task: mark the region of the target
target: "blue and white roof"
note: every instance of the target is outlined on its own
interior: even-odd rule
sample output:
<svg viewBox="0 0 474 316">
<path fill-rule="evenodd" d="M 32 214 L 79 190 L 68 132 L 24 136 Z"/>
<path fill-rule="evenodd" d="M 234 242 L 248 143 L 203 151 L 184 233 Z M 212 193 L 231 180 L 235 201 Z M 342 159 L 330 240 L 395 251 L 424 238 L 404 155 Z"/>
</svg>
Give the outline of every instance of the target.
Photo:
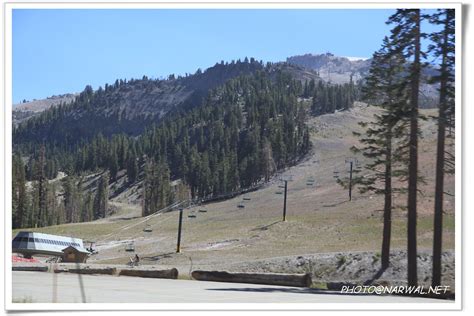
<svg viewBox="0 0 474 316">
<path fill-rule="evenodd" d="M 69 246 L 72 246 L 81 251 L 86 252 L 88 251 L 84 248 L 82 239 L 48 234 L 25 231 L 20 231 L 15 237 L 12 242 L 12 252 L 28 254 L 30 255 L 35 254 L 57 255 L 61 255 L 63 254 L 62 250 Z"/>
</svg>

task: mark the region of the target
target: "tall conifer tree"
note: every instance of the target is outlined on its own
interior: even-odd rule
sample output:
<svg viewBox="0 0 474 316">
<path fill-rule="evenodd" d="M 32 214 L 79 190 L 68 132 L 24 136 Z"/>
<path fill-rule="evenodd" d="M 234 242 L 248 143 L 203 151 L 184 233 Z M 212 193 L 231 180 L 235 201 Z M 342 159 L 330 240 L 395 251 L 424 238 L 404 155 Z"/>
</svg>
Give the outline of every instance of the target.
<svg viewBox="0 0 474 316">
<path fill-rule="evenodd" d="M 444 189 L 445 159 L 445 146 L 446 130 L 449 115 L 454 112 L 454 78 L 455 56 L 455 9 L 442 9 L 430 17 L 430 22 L 442 26 L 442 30 L 438 32 L 432 33 L 430 37 L 433 42 L 430 48 L 436 58 L 441 58 L 441 62 L 439 70 L 439 75 L 434 78 L 434 82 L 439 82 L 439 102 L 438 131 L 436 171 L 434 218 L 433 260 L 432 286 L 437 286 L 441 284 L 441 268 L 442 234 L 443 201 Z"/>
<path fill-rule="evenodd" d="M 419 117 L 418 104 L 422 62 L 421 40 L 423 36 L 420 26 L 422 18 L 420 9 L 398 9 L 389 19 L 388 23 L 395 25 L 391 32 L 390 40 L 394 45 L 393 53 L 398 54 L 402 53 L 410 63 L 407 73 L 407 82 L 410 93 L 409 98 L 409 114 L 408 119 L 410 124 L 409 141 L 408 192 L 408 200 L 407 205 L 408 213 L 407 236 L 407 245 L 408 285 L 412 286 L 416 286 L 418 282 L 417 271 L 417 193 L 418 171 L 418 121 Z"/>
<path fill-rule="evenodd" d="M 362 148 L 353 148 L 357 152 L 362 152 L 364 156 L 370 159 L 365 168 L 372 173 L 354 180 L 361 186 L 361 192 L 369 191 L 384 195 L 383 232 L 381 260 L 381 270 L 387 269 L 389 265 L 391 230 L 392 195 L 395 190 L 392 186 L 392 177 L 403 175 L 403 164 L 400 163 L 401 157 L 397 154 L 398 150 L 396 139 L 406 131 L 406 123 L 403 119 L 407 107 L 406 98 L 406 89 L 404 88 L 402 75 L 405 62 L 403 55 L 393 55 L 390 40 L 385 38 L 382 48 L 374 54 L 364 92 L 366 101 L 381 108 L 381 113 L 375 116 L 376 120 L 369 125 L 361 121 L 360 126 L 366 127 L 366 132 L 361 138 Z M 359 133 L 354 133 L 360 137 Z"/>
<path fill-rule="evenodd" d="M 43 227 L 45 224 L 45 219 L 47 215 L 47 180 L 45 174 L 46 157 L 45 156 L 45 146 L 43 143 L 40 148 L 39 156 L 36 168 L 35 174 L 37 182 L 38 196 L 38 215 L 35 221 L 35 227 Z"/>
</svg>

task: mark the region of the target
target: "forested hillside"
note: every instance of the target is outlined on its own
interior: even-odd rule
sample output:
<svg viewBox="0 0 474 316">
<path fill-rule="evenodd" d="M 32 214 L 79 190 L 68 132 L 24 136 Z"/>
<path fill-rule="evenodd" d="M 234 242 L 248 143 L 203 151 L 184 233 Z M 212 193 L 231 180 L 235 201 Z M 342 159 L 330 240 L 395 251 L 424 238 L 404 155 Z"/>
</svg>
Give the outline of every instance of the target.
<svg viewBox="0 0 474 316">
<path fill-rule="evenodd" d="M 14 131 L 15 155 L 14 190 L 15 208 L 24 210 L 15 212 L 17 225 L 49 225 L 44 213 L 57 209 L 56 200 L 47 194 L 54 191 L 47 180 L 55 178 L 60 170 L 68 176 L 59 187 L 64 194 L 62 204 L 66 215 L 56 216 L 58 222 L 83 221 L 106 216 L 106 206 L 103 195 L 105 190 L 89 189 L 86 197 L 67 202 L 66 196 L 73 197 L 84 190 L 83 177 L 93 173 L 102 175 L 96 185 L 116 182 L 119 170 L 125 170 L 129 185 L 143 180 L 144 214 L 164 207 L 177 199 L 170 185 L 171 181 L 179 179 L 192 199 L 210 198 L 249 188 L 269 179 L 276 171 L 294 164 L 310 149 L 309 132 L 305 124 L 307 115 L 319 115 L 349 108 L 359 94 L 359 88 L 352 83 L 341 85 L 331 85 L 309 76 L 313 74 L 287 65 L 263 65 L 253 59 L 236 64 L 219 64 L 203 73 L 199 71 L 194 76 L 157 82 L 146 79 L 118 82 L 114 85 L 94 91 L 88 86 L 73 103 L 52 108 L 21 125 Z M 182 91 L 194 90 L 187 98 L 163 113 L 150 111 L 166 107 L 155 107 L 142 100 L 135 105 L 123 106 L 125 100 L 130 103 L 130 96 L 139 94 L 156 85 Z M 19 201 L 29 196 L 23 188 L 25 181 L 33 181 L 30 201 Z M 198 94 L 221 81 L 226 81 L 202 97 Z M 32 212 L 42 213 L 43 220 L 35 222 Z M 118 92 L 129 89 L 135 91 L 125 95 Z M 246 73 L 228 80 L 237 73 Z M 205 84 L 207 75 L 213 79 Z M 183 85 L 172 85 L 177 80 Z"/>
<path fill-rule="evenodd" d="M 89 85 L 75 98 L 73 102 L 53 107 L 19 125 L 14 132 L 15 144 L 44 141 L 53 142 L 66 147 L 74 145 L 82 141 L 88 141 L 99 134 L 107 136 L 122 132 L 131 135 L 139 135 L 145 127 L 157 122 L 170 111 L 177 107 L 199 105 L 205 95 L 213 88 L 236 76 L 249 74 L 263 67 L 261 63 L 253 59 L 223 64 L 217 64 L 204 72 L 198 69 L 195 74 L 177 78 L 172 74 L 165 80 L 152 80 L 145 76 L 141 79 L 117 79 L 113 85 L 106 84 L 95 91 Z"/>
</svg>

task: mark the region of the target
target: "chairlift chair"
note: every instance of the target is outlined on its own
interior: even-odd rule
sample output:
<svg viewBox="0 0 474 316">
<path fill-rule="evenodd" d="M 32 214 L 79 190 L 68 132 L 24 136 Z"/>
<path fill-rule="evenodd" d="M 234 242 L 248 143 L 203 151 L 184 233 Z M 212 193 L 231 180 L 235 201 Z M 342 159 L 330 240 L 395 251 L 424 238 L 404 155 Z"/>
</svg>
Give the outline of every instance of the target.
<svg viewBox="0 0 474 316">
<path fill-rule="evenodd" d="M 129 243 L 126 246 L 125 251 L 130 252 L 134 252 L 135 250 L 134 242 L 133 241 Z"/>
</svg>

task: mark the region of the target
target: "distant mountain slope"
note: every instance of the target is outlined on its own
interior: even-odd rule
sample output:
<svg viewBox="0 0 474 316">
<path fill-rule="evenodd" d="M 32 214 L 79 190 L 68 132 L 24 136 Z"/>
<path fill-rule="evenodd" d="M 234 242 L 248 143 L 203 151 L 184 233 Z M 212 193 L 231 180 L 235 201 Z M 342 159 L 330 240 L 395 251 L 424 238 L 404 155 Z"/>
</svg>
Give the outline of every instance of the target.
<svg viewBox="0 0 474 316">
<path fill-rule="evenodd" d="M 45 110 L 49 109 L 50 107 L 58 105 L 61 103 L 65 104 L 73 102 L 78 95 L 77 93 L 68 93 L 61 95 L 56 95 L 49 97 L 45 99 L 28 101 L 25 100 L 21 103 L 13 104 L 13 124 L 16 125 L 27 119 L 40 113 Z"/>
<path fill-rule="evenodd" d="M 13 110 L 24 111 L 40 112 L 47 109 L 52 106 L 57 105 L 60 103 L 69 103 L 73 101 L 77 97 L 78 93 L 68 93 L 61 95 L 54 95 L 45 99 L 28 101 L 25 100 L 21 103 L 13 104 Z"/>
<path fill-rule="evenodd" d="M 370 59 L 356 59 L 336 56 L 330 53 L 325 54 L 319 54 L 315 55 L 311 54 L 300 55 L 288 57 L 286 61 L 291 64 L 297 65 L 312 70 L 317 71 L 322 79 L 328 82 L 341 84 L 350 82 L 351 75 L 354 82 L 364 77 L 367 73 L 370 67 Z"/>
<path fill-rule="evenodd" d="M 341 84 L 350 82 L 351 78 L 355 82 L 366 77 L 369 71 L 372 58 L 361 59 L 350 57 L 344 57 L 336 56 L 330 53 L 323 54 L 308 54 L 293 56 L 287 58 L 287 63 L 305 68 L 306 69 L 315 71 L 319 76 L 323 80 L 330 83 Z M 427 79 L 437 74 L 437 70 L 433 67 L 428 65 L 423 70 L 424 81 L 420 86 L 420 108 L 433 108 L 437 106 L 437 97 L 438 99 L 437 85 L 428 84 Z"/>
</svg>

